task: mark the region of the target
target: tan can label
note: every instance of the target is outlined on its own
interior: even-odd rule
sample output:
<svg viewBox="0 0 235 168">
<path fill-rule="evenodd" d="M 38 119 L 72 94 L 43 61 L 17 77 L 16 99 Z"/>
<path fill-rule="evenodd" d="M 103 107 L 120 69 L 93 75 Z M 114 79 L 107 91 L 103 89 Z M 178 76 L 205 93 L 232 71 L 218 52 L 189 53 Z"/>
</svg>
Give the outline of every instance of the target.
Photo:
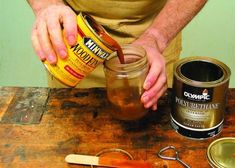
<svg viewBox="0 0 235 168">
<path fill-rule="evenodd" d="M 67 59 L 63 60 L 59 56 L 56 65 L 50 65 L 48 61 L 45 61 L 44 64 L 49 72 L 60 81 L 65 84 L 72 87 L 76 86 L 82 79 L 90 73 L 101 63 L 114 51 L 105 45 L 96 32 L 92 28 L 85 19 L 84 14 L 80 13 L 77 17 L 78 33 L 77 38 L 77 42 L 75 46 L 71 46 L 68 44 L 66 39 L 64 39 L 67 49 L 68 55 Z"/>
</svg>

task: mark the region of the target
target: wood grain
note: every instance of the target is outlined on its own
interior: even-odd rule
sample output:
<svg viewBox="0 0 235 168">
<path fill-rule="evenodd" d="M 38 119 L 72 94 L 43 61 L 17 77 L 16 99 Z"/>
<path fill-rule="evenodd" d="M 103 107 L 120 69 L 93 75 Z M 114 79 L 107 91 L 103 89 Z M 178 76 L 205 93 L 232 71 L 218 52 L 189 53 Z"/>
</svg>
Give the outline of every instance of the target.
<svg viewBox="0 0 235 168">
<path fill-rule="evenodd" d="M 175 161 L 168 161 L 158 158 L 156 154 L 162 148 L 169 145 L 173 145 L 178 149 L 180 158 L 189 165 L 194 168 L 210 168 L 206 158 L 206 150 L 209 144 L 214 140 L 221 137 L 235 137 L 235 89 L 230 89 L 227 97 L 228 99 L 226 108 L 224 128 L 220 134 L 213 138 L 198 141 L 185 138 L 174 131 L 170 125 L 170 104 L 166 97 L 161 100 L 160 106 L 157 112 L 149 112 L 147 116 L 140 121 L 130 122 L 125 122 L 113 119 L 110 113 L 111 109 L 106 97 L 106 90 L 103 88 L 81 89 L 59 89 L 37 88 L 12 88 L 2 87 L 0 90 L 0 116 L 4 119 L 6 112 L 10 110 L 13 117 L 17 110 L 14 108 L 24 100 L 29 99 L 31 103 L 30 105 L 35 107 L 33 115 L 37 112 L 43 114 L 39 124 L 35 124 L 29 123 L 26 125 L 15 120 L 8 122 L 4 120 L 6 122 L 0 122 L 0 167 L 3 168 L 29 168 L 61 168 L 86 167 L 84 166 L 73 165 L 67 164 L 64 160 L 65 156 L 72 153 L 79 154 L 94 155 L 103 149 L 114 148 L 119 148 L 128 151 L 135 159 L 153 162 L 159 168 L 172 168 L 183 167 Z"/>
</svg>

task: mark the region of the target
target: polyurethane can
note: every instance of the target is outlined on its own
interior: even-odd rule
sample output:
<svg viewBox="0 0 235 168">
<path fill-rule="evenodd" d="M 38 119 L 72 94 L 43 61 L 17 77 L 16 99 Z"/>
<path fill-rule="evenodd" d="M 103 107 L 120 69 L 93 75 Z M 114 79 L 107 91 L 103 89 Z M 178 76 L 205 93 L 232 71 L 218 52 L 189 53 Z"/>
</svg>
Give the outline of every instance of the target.
<svg viewBox="0 0 235 168">
<path fill-rule="evenodd" d="M 230 70 L 225 64 L 218 60 L 212 58 L 206 57 L 188 57 L 178 61 L 175 66 L 174 71 L 173 89 L 171 119 L 171 123 L 174 129 L 179 133 L 187 137 L 195 139 L 203 139 L 215 136 L 222 130 L 223 125 L 225 108 L 226 104 L 226 94 L 229 86 Z"/>
<path fill-rule="evenodd" d="M 110 40 L 111 38 L 106 32 L 103 27 L 96 22 L 92 17 L 84 13 L 80 13 L 77 17 L 77 32 L 78 30 L 77 38 L 77 42 L 74 46 L 70 46 L 65 38 L 64 39 L 67 48 L 68 56 L 65 60 L 62 59 L 58 56 L 56 65 L 52 65 L 47 61 L 43 62 L 45 66 L 50 73 L 61 82 L 66 85 L 71 87 L 75 87 L 82 79 L 90 73 L 100 64 L 112 53 L 117 49 L 110 47 L 109 42 L 101 37 L 106 37 L 106 39 Z"/>
</svg>

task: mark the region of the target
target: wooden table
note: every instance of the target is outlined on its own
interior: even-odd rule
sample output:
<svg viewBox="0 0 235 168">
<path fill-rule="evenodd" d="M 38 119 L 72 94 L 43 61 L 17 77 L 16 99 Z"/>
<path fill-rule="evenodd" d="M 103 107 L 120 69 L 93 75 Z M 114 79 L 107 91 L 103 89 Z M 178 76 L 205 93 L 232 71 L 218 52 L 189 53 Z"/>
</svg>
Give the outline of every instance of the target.
<svg viewBox="0 0 235 168">
<path fill-rule="evenodd" d="M 201 141 L 188 139 L 177 133 L 171 128 L 169 119 L 170 107 L 169 103 L 166 98 L 162 98 L 158 112 L 150 112 L 143 120 L 136 122 L 124 122 L 113 119 L 110 115 L 111 110 L 107 101 L 105 89 L 101 88 L 83 89 L 58 89 L 36 88 L 0 87 L 0 168 L 20 168 L 24 167 L 37 168 L 53 168 L 84 167 L 86 166 L 70 165 L 63 161 L 66 155 L 72 153 L 94 155 L 103 149 L 112 148 L 120 148 L 125 150 L 132 154 L 135 159 L 141 159 L 150 161 L 155 163 L 156 167 L 163 168 L 173 168 L 182 167 L 178 162 L 162 160 L 155 155 L 162 148 L 169 145 L 173 145 L 179 150 L 181 159 L 192 167 L 199 168 L 206 168 L 210 167 L 206 158 L 206 150 L 210 142 L 218 138 L 231 136 L 235 137 L 235 89 L 229 89 L 227 105 L 225 115 L 225 123 L 222 132 L 216 137 Z"/>
</svg>

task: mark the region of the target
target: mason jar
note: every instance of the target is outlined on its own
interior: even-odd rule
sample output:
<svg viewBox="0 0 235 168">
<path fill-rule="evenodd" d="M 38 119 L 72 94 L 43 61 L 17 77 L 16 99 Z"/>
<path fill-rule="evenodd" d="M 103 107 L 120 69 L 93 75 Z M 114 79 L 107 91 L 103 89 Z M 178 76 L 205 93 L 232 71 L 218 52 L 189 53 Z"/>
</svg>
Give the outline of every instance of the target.
<svg viewBox="0 0 235 168">
<path fill-rule="evenodd" d="M 141 101 L 141 96 L 144 91 L 143 84 L 147 75 L 149 68 L 148 59 L 147 61 L 146 51 L 140 46 L 130 44 L 122 46 L 125 62 L 124 64 L 121 64 L 117 55 L 117 53 L 113 53 L 104 63 L 104 70 L 106 79 L 107 97 L 111 107 L 110 112 L 114 118 L 122 120 L 136 120 L 141 118 L 146 114 L 148 110 L 144 108 L 144 107 Z"/>
</svg>

